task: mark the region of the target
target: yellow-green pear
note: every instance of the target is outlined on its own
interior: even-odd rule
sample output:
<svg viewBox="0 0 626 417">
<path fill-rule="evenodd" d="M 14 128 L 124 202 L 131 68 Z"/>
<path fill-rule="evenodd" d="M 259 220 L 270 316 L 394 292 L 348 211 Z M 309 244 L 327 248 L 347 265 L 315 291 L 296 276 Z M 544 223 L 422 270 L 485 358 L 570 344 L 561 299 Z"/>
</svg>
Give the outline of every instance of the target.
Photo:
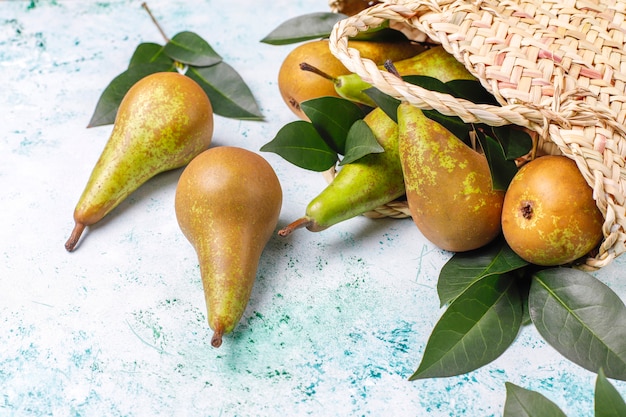
<svg viewBox="0 0 626 417">
<path fill-rule="evenodd" d="M 426 50 L 409 58 L 393 62 L 393 66 L 400 76 L 419 75 L 432 77 L 437 79 L 444 83 L 453 80 L 461 79 L 466 80 L 476 80 L 476 78 L 466 69 L 464 65 L 457 60 L 441 46 L 437 46 Z M 335 89 L 339 96 L 355 102 L 374 107 L 375 103 L 364 91 L 373 86 L 366 82 L 357 74 L 352 73 L 335 77 L 334 82 Z"/>
<path fill-rule="evenodd" d="M 371 153 L 353 162 L 343 165 L 334 179 L 325 189 L 308 204 L 305 212 L 305 216 L 295 221 L 279 231 L 280 236 L 286 236 L 296 229 L 305 227 L 309 230 L 315 232 L 321 231 L 342 221 L 355 217 L 396 199 L 404 194 L 404 183 L 401 164 L 398 152 L 398 130 L 397 125 L 382 109 L 376 108 L 363 119 L 369 127 L 384 151 L 380 153 Z"/>
<path fill-rule="evenodd" d="M 462 252 L 482 247 L 497 237 L 501 230 L 501 216 L 504 197 L 504 192 L 493 189 L 490 169 L 485 156 L 471 148 L 440 124 L 427 117 L 421 110 L 407 103 L 402 103 L 398 108 L 399 150 L 404 176 L 408 206 L 414 222 L 425 237 L 441 249 L 457 252 Z"/>
<path fill-rule="evenodd" d="M 85 228 L 98 222 L 147 180 L 162 172 L 182 167 L 210 145 L 213 133 L 213 115 L 212 106 L 204 90 L 189 77 L 173 72 L 162 72 L 146 76 L 131 87 L 120 104 L 112 132 L 94 168 L 74 211 L 75 226 L 65 246 L 68 251 L 74 250 Z"/>
<path fill-rule="evenodd" d="M 212 346 L 219 347 L 222 342 L 222 336 L 232 331 L 240 320 L 248 303 L 255 280 L 260 259 L 264 249 L 276 228 L 282 205 L 282 189 L 278 178 L 270 164 L 262 157 L 254 152 L 237 147 L 222 146 L 206 150 L 191 161 L 181 174 L 175 194 L 175 211 L 180 228 L 197 253 L 208 314 L 208 324 L 214 332 L 211 342 Z"/>
</svg>

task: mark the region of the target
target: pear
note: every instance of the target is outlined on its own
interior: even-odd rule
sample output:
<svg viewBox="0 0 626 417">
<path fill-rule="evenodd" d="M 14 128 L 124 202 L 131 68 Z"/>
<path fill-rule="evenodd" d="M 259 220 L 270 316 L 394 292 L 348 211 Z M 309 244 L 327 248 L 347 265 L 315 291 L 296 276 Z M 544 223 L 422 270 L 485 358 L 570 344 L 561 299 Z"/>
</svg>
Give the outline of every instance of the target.
<svg viewBox="0 0 626 417">
<path fill-rule="evenodd" d="M 399 132 L 398 147 L 404 175 L 408 207 L 414 222 L 425 237 L 441 249 L 457 252 L 462 252 L 482 247 L 497 237 L 501 230 L 500 221 L 504 196 L 504 192 L 493 189 L 490 170 L 485 156 L 472 149 L 440 124 L 430 119 L 419 109 L 407 103 L 402 103 L 398 108 L 398 126 Z"/>
<path fill-rule="evenodd" d="M 146 76 L 131 87 L 120 104 L 112 132 L 94 168 L 74 211 L 75 226 L 65 246 L 68 251 L 74 250 L 85 228 L 98 222 L 141 185 L 159 173 L 184 166 L 210 145 L 213 133 L 213 115 L 212 106 L 206 94 L 200 86 L 190 78 L 175 72 L 162 72 Z"/>
<path fill-rule="evenodd" d="M 453 80 L 461 79 L 468 80 L 476 80 L 476 78 L 466 69 L 464 65 L 457 60 L 441 46 L 435 46 L 411 57 L 393 63 L 394 68 L 400 76 L 419 75 L 427 76 L 435 78 L 444 83 Z M 356 73 L 338 76 L 333 79 L 335 90 L 339 96 L 355 102 L 374 107 L 375 103 L 363 91 L 373 86 L 366 82 Z"/>
<path fill-rule="evenodd" d="M 300 64 L 306 63 L 333 77 L 350 73 L 348 69 L 330 52 L 328 40 L 316 40 L 303 43 L 292 50 L 284 59 L 279 69 L 278 78 L 278 85 L 281 96 L 292 112 L 302 120 L 309 120 L 300 107 L 301 102 L 311 99 L 326 96 L 338 96 L 332 83 L 308 71 L 301 70 Z M 412 56 L 424 49 L 419 45 L 410 41 L 381 42 L 350 40 L 349 46 L 359 50 L 362 57 L 370 59 L 381 66 L 386 60 L 398 61 Z"/>
<path fill-rule="evenodd" d="M 214 332 L 211 342 L 212 346 L 219 347 L 222 342 L 222 336 L 232 331 L 241 318 L 248 303 L 256 276 L 259 262 L 263 251 L 276 228 L 282 204 L 282 189 L 274 170 L 264 158 L 251 151 L 236 147 L 222 146 L 206 150 L 191 161 L 181 174 L 175 194 L 175 213 L 181 230 L 197 252 L 208 315 L 208 324 Z"/>
<path fill-rule="evenodd" d="M 325 189 L 308 204 L 304 216 L 279 231 L 280 236 L 287 236 L 294 230 L 305 227 L 310 231 L 319 232 L 333 225 L 372 210 L 403 195 L 405 191 L 402 170 L 398 152 L 398 131 L 396 123 L 390 118 L 380 108 L 376 108 L 364 118 L 365 123 L 369 126 L 377 140 L 383 148 L 385 152 L 368 154 L 353 162 L 343 165 L 334 179 Z"/>
</svg>

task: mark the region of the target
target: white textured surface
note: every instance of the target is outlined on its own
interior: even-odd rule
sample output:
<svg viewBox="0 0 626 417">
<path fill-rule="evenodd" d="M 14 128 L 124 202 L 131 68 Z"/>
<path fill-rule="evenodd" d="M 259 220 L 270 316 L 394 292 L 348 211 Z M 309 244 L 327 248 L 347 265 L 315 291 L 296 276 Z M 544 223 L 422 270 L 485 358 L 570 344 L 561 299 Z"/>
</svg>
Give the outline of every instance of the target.
<svg viewBox="0 0 626 417">
<path fill-rule="evenodd" d="M 160 175 L 147 183 L 100 224 L 88 230 L 76 253 L 68 254 L 63 245 L 73 225 L 72 210 L 110 131 L 110 127 L 84 128 L 105 85 L 126 66 L 135 47 L 142 41 L 163 42 L 139 1 L 58 1 L 52 2 L 0 1 L 0 416 L 275 416 L 279 415 L 396 416 L 501 416 L 505 397 L 505 380 L 545 394 L 571 416 L 592 416 L 594 375 L 568 362 L 542 341 L 533 328 L 524 328 L 514 345 L 494 363 L 461 377 L 413 382 L 406 381 L 418 364 L 430 331 L 440 315 L 435 288 L 438 271 L 450 255 L 426 243 L 409 220 L 351 220 L 318 234 L 299 231 L 287 239 L 273 238 L 264 254 L 250 304 L 238 328 L 219 349 L 212 349 L 195 253 L 179 231 L 173 211 L 173 196 L 180 170 Z M 148 3 L 170 37 L 185 29 L 202 35 L 245 78 L 260 103 L 266 122 L 238 121 L 217 117 L 213 146 L 236 145 L 256 151 L 293 117 L 279 97 L 276 81 L 278 66 L 292 46 L 275 47 L 258 41 L 283 20 L 308 12 L 328 10 L 326 1 L 279 0 L 263 2 L 205 0 L 196 2 L 155 0 Z M 300 216 L 309 200 L 326 185 L 320 175 L 298 169 L 273 154 L 262 154 L 275 166 L 285 194 L 281 226 Z M 626 299 L 623 258 L 596 275 Z M 626 383 L 612 381 L 624 396 Z"/>
</svg>

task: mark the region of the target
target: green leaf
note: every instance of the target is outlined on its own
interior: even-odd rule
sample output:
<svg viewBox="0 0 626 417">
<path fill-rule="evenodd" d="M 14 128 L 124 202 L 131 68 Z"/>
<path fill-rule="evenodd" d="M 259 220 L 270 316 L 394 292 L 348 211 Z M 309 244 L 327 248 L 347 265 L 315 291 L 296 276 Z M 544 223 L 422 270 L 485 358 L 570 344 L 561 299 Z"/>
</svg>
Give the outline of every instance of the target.
<svg viewBox="0 0 626 417">
<path fill-rule="evenodd" d="M 141 43 L 136 48 L 129 62 L 129 68 L 143 64 L 158 63 L 162 63 L 172 65 L 174 65 L 174 61 L 166 55 L 165 55 L 163 46 L 155 43 Z"/>
<path fill-rule="evenodd" d="M 488 276 L 502 274 L 522 268 L 529 264 L 510 249 L 502 237 L 484 247 L 472 251 L 455 253 L 442 268 L 438 279 L 437 288 L 441 306 L 449 303 L 481 279 Z"/>
<path fill-rule="evenodd" d="M 135 65 L 125 71 L 117 76 L 110 82 L 101 95 L 98 101 L 94 112 L 87 127 L 95 127 L 114 123 L 118 108 L 123 98 L 131 87 L 138 81 L 148 75 L 158 72 L 175 70 L 173 64 L 158 62 L 154 63 Z"/>
<path fill-rule="evenodd" d="M 361 158 L 366 155 L 373 153 L 379 153 L 384 152 L 384 148 L 380 145 L 372 131 L 365 121 L 361 120 L 356 120 L 348 132 L 346 143 L 346 151 L 344 157 L 339 165 L 343 165 L 351 163 Z"/>
<path fill-rule="evenodd" d="M 347 16 L 339 13 L 327 12 L 315 12 L 298 16 L 287 20 L 282 23 L 261 40 L 262 43 L 274 45 L 283 45 L 321 38 L 329 36 L 335 24 L 339 21 L 346 18 Z"/>
<path fill-rule="evenodd" d="M 513 160 L 507 160 L 502 147 L 495 139 L 481 131 L 479 131 L 477 136 L 482 147 L 490 169 L 492 180 L 492 186 L 494 190 L 506 190 L 513 177 L 514 177 L 518 170 L 517 166 Z"/>
<path fill-rule="evenodd" d="M 225 117 L 238 119 L 259 120 L 263 118 L 256 101 L 249 88 L 242 78 L 231 66 L 224 62 L 207 67 L 189 67 L 186 74 L 200 85 L 209 97 L 215 114 Z"/>
<path fill-rule="evenodd" d="M 390 96 L 382 92 L 378 88 L 372 87 L 362 91 L 366 94 L 375 102 L 377 106 L 381 108 L 386 114 L 390 118 L 397 124 L 397 109 L 401 102 L 397 99 Z"/>
<path fill-rule="evenodd" d="M 467 100 L 477 104 L 482 104 L 499 105 L 499 104 L 493 95 L 486 90 L 478 80 L 457 79 L 446 82 L 446 85 L 453 96 Z"/>
<path fill-rule="evenodd" d="M 602 368 L 608 377 L 617 379 L 626 380 L 626 308 L 622 300 L 610 288 L 590 274 L 571 268 L 552 268 L 539 271 L 533 276 L 529 297 L 529 309 L 532 320 L 542 337 L 565 357 L 584 368 L 593 372 Z"/>
<path fill-rule="evenodd" d="M 499 127 L 491 127 L 492 133 L 501 145 L 507 160 L 514 160 L 527 154 L 532 150 L 532 139 L 528 133 L 514 126 L 501 126 Z"/>
<path fill-rule="evenodd" d="M 165 54 L 174 60 L 186 64 L 200 67 L 204 67 L 214 65 L 222 61 L 222 57 L 214 51 L 212 47 L 202 38 L 193 32 L 185 31 L 177 34 L 165 45 L 164 50 Z"/>
<path fill-rule="evenodd" d="M 619 393 L 606 377 L 603 370 L 600 368 L 596 379 L 594 405 L 595 405 L 595 417 L 621 417 L 626 416 L 626 403 Z"/>
<path fill-rule="evenodd" d="M 301 108 L 322 137 L 334 151 L 340 154 L 344 154 L 349 130 L 355 121 L 362 119 L 365 115 L 364 111 L 356 104 L 348 100 L 341 98 L 329 96 L 325 96 L 305 101 L 301 103 Z"/>
<path fill-rule="evenodd" d="M 504 410 L 503 417 L 566 417 L 565 413 L 554 403 L 541 394 L 518 386 L 510 382 L 506 382 L 506 400 Z"/>
<path fill-rule="evenodd" d="M 336 164 L 337 160 L 337 153 L 330 148 L 310 122 L 299 120 L 287 124 L 281 128 L 275 137 L 268 143 L 262 146 L 260 150 L 266 152 L 272 152 L 279 155 L 289 162 L 304 169 L 320 172 L 328 170 Z"/>
<path fill-rule="evenodd" d="M 418 368 L 409 379 L 413 380 L 425 378 L 455 376 L 475 370 L 489 363 L 501 355 L 515 339 L 521 326 L 522 312 L 521 300 L 515 280 L 510 275 L 493 275 L 484 278 L 474 284 L 452 302 L 435 326 L 426 345 L 422 360 Z"/>
</svg>

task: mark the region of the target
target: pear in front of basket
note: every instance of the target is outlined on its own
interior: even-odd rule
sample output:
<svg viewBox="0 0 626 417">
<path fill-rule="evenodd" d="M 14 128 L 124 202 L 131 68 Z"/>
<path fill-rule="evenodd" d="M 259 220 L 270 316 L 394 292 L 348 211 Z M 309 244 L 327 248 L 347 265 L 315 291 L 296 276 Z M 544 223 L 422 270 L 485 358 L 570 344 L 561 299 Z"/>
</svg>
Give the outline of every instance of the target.
<svg viewBox="0 0 626 417">
<path fill-rule="evenodd" d="M 429 118 L 419 109 L 407 103 L 402 103 L 398 108 L 399 152 L 403 170 L 408 204 L 412 219 L 425 237 L 440 248 L 455 252 L 461 252 L 479 248 L 494 240 L 500 234 L 501 228 L 500 224 L 504 192 L 493 189 L 490 169 L 486 157 L 468 146 L 460 139 L 440 124 Z"/>
<path fill-rule="evenodd" d="M 528 262 L 538 265 L 551 266 L 567 264 L 588 254 L 601 240 L 603 236 L 602 226 L 604 221 L 603 217 L 593 198 L 593 191 L 572 159 L 562 155 L 547 155 L 536 158 L 522 166 L 511 181 L 506 193 L 502 215 L 502 228 L 505 239 L 513 251 Z"/>
<path fill-rule="evenodd" d="M 75 226 L 65 246 L 68 251 L 74 250 L 85 228 L 98 222 L 141 185 L 159 173 L 184 166 L 201 152 L 208 148 L 213 135 L 213 115 L 212 106 L 204 90 L 190 78 L 174 72 L 163 72 L 150 75 L 135 83 L 125 95 L 119 107 L 112 132 L 94 168 L 74 211 Z"/>
<path fill-rule="evenodd" d="M 262 252 L 275 231 L 282 205 L 282 189 L 274 170 L 264 158 L 253 152 L 238 147 L 222 146 L 206 150 L 191 161 L 180 176 L 175 195 L 175 212 L 180 228 L 197 253 L 208 314 L 208 324 L 214 332 L 211 342 L 212 346 L 219 347 L 222 343 L 222 336 L 232 331 L 242 316 L 250 298 Z"/>
<path fill-rule="evenodd" d="M 325 189 L 308 204 L 304 216 L 279 231 L 280 236 L 286 236 L 296 229 L 304 227 L 311 231 L 318 232 L 340 222 L 363 214 L 402 196 L 405 192 L 403 175 L 398 152 L 398 133 L 397 124 L 380 108 L 376 108 L 363 119 L 368 126 L 383 149 L 383 152 L 368 154 L 355 161 L 343 165 L 334 179 Z"/>
</svg>

